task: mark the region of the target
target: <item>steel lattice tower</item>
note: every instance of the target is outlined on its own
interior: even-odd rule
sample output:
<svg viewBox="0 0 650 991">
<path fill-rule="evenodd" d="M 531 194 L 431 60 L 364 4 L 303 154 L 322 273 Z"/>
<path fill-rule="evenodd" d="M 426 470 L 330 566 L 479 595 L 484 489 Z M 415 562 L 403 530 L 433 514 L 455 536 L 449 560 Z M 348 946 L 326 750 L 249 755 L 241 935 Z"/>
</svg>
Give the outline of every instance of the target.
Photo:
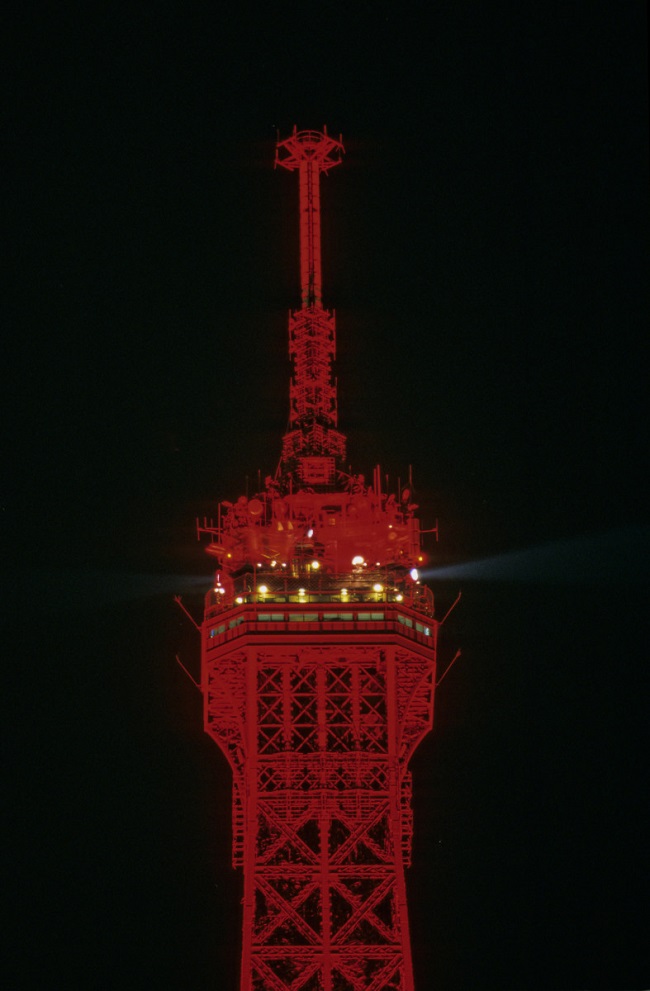
<svg viewBox="0 0 650 991">
<path fill-rule="evenodd" d="M 325 132 L 294 130 L 292 136 L 277 145 L 276 164 L 299 174 L 301 307 L 289 316 L 289 353 L 293 362 L 289 422 L 278 470 L 253 497 L 220 503 L 218 519 L 197 526 L 211 537 L 207 549 L 219 562 L 214 589 L 207 595 L 202 632 L 202 685 L 206 731 L 225 753 L 233 772 L 233 864 L 244 869 L 241 991 L 413 991 L 405 876 L 410 860 L 412 830 L 410 757 L 432 726 L 438 622 L 434 617 L 432 592 L 417 579 L 422 558 L 421 529 L 408 489 L 385 492 L 378 465 L 368 486 L 363 476 L 345 473 L 345 438 L 337 429 L 337 399 L 331 364 L 335 356 L 335 316 L 322 307 L 319 176 L 340 163 L 344 147 Z"/>
</svg>

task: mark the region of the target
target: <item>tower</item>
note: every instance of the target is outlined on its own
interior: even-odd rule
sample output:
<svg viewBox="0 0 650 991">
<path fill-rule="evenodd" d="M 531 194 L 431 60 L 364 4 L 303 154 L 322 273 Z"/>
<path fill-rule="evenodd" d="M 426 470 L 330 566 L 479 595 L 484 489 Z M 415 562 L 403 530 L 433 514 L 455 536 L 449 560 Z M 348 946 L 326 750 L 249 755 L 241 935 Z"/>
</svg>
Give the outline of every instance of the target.
<svg viewBox="0 0 650 991">
<path fill-rule="evenodd" d="M 289 418 L 278 469 L 253 496 L 220 503 L 217 521 L 204 520 L 197 529 L 211 538 L 206 550 L 217 560 L 215 585 L 206 597 L 202 634 L 202 684 L 205 729 L 226 755 L 233 772 L 233 863 L 244 872 L 241 991 L 414 991 L 404 872 L 410 861 L 412 829 L 410 757 L 432 726 L 438 625 L 431 590 L 419 582 L 422 530 L 407 488 L 388 492 L 377 465 L 369 485 L 364 476 L 346 472 L 344 435 L 338 431 L 336 385 L 332 371 L 335 348 L 335 316 L 322 307 L 319 177 L 340 163 L 344 148 L 325 132 L 295 130 L 276 146 L 276 165 L 299 174 L 301 307 L 289 315 L 289 352 L 293 363 Z"/>
</svg>

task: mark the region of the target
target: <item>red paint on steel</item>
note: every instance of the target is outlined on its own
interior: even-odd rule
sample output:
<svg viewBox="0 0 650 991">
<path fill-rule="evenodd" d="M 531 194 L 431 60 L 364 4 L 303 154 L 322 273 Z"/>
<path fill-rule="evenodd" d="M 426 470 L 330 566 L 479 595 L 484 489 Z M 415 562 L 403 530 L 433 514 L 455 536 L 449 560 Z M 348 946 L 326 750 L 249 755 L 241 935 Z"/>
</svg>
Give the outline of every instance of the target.
<svg viewBox="0 0 650 991">
<path fill-rule="evenodd" d="M 290 352 L 294 364 L 290 420 L 278 469 L 255 495 L 220 504 L 217 522 L 205 520 L 198 530 L 211 536 L 207 549 L 218 561 L 215 585 L 206 598 L 202 637 L 202 685 L 206 730 L 227 756 L 233 773 L 233 864 L 244 869 L 241 991 L 413 991 L 405 874 L 410 858 L 412 831 L 410 757 L 432 725 L 438 623 L 434 617 L 432 594 L 413 571 L 423 560 L 420 525 L 408 491 L 384 492 L 379 465 L 369 485 L 363 475 L 345 474 L 345 437 L 337 431 L 337 401 L 331 366 L 335 354 L 334 317 L 321 306 L 319 174 L 339 163 L 344 146 L 324 133 L 295 131 L 277 147 L 277 163 L 299 173 L 302 307 L 289 316 Z"/>
</svg>

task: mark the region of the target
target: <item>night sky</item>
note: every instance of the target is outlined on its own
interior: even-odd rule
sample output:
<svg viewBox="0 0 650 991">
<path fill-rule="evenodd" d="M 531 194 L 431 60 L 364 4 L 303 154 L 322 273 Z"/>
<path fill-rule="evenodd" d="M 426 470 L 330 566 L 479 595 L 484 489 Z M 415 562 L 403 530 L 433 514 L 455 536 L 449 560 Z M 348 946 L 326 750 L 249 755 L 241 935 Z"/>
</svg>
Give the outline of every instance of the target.
<svg viewBox="0 0 650 991">
<path fill-rule="evenodd" d="M 33 5 L 6 24 L 4 141 L 9 245 L 5 299 L 2 524 L 4 703 L 11 955 L 6 988 L 150 988 L 233 991 L 237 986 L 241 876 L 230 869 L 230 779 L 224 758 L 202 732 L 200 696 L 174 658 L 198 674 L 198 639 L 172 600 L 178 592 L 197 617 L 212 566 L 195 538 L 194 518 L 254 487 L 277 463 L 288 410 L 287 311 L 298 304 L 297 180 L 273 165 L 275 133 L 325 125 L 346 144 L 345 162 L 322 181 L 324 303 L 337 311 L 339 410 L 353 468 L 370 476 L 376 462 L 395 482 L 412 470 L 423 525 L 440 520 L 433 586 L 443 613 L 462 588 L 463 600 L 443 628 L 441 664 L 464 652 L 438 691 L 435 730 L 416 755 L 414 865 L 408 878 L 417 991 L 619 991 L 649 987 L 647 827 L 647 393 L 648 133 L 646 14 L 641 2 L 333 3 L 318 5 L 118 5 L 61 3 Z"/>
</svg>

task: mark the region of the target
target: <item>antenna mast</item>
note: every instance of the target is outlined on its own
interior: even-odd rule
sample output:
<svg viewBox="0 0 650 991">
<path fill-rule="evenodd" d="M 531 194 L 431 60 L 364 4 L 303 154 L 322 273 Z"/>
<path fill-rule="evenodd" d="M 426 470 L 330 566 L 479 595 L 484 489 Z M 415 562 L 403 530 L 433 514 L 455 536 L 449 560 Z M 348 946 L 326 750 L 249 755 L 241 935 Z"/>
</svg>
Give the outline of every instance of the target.
<svg viewBox="0 0 650 991">
<path fill-rule="evenodd" d="M 342 142 L 332 139 L 325 131 L 299 131 L 295 127 L 292 136 L 277 144 L 275 163 L 291 171 L 298 170 L 299 180 L 301 309 L 289 315 L 289 353 L 293 363 L 293 374 L 290 387 L 289 431 L 284 435 L 281 462 L 281 475 L 295 478 L 296 482 L 312 486 L 334 485 L 337 471 L 345 465 L 346 437 L 336 429 L 338 420 L 336 386 L 331 372 L 336 351 L 335 316 L 322 307 L 320 195 L 320 172 L 326 173 L 340 163 L 344 150 Z"/>
</svg>

